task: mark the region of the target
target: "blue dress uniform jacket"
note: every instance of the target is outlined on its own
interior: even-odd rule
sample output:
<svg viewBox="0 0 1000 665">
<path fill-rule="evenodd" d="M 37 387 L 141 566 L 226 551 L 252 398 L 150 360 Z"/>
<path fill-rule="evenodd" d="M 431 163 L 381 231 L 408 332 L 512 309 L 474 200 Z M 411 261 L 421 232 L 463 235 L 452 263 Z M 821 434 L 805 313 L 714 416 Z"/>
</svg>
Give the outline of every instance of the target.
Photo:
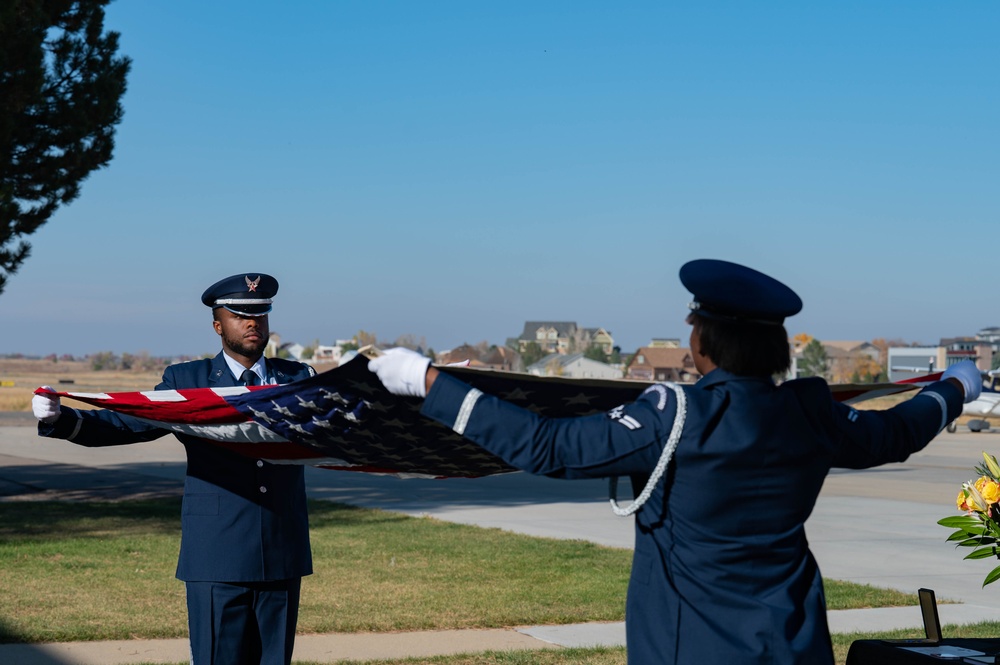
<svg viewBox="0 0 1000 665">
<path fill-rule="evenodd" d="M 263 582 L 289 579 L 311 574 L 312 566 L 303 468 L 298 465 L 276 465 L 241 455 L 190 436 L 177 434 L 188 454 L 182 512 L 182 539 L 176 577 L 187 582 Z M 60 418 L 53 425 L 39 424 L 39 435 L 68 439 L 79 445 L 94 447 L 121 445 L 153 440 L 170 432 L 135 419 L 104 410 L 78 411 L 62 406 Z M 220 352 L 216 357 L 168 366 L 157 389 L 228 387 L 238 385 Z M 266 360 L 278 383 L 288 383 L 315 374 L 307 364 L 278 359 Z"/>
<path fill-rule="evenodd" d="M 646 503 L 636 514 L 634 557 L 626 607 L 628 663 L 720 663 L 802 665 L 833 663 L 820 571 L 808 547 L 804 528 L 828 471 L 833 467 L 862 468 L 903 460 L 926 445 L 962 409 L 962 393 L 946 381 L 933 384 L 908 401 L 885 411 L 858 411 L 834 401 L 825 382 L 819 379 L 794 380 L 777 386 L 769 379 L 740 377 L 717 368 L 693 386 L 683 387 L 688 402 L 685 426 L 670 466 Z M 638 493 L 659 459 L 673 424 L 678 399 L 668 387 L 655 384 L 634 402 L 601 415 L 551 420 L 482 393 L 443 373 L 438 376 L 423 406 L 424 414 L 446 424 L 523 471 L 561 478 L 630 476 Z"/>
</svg>

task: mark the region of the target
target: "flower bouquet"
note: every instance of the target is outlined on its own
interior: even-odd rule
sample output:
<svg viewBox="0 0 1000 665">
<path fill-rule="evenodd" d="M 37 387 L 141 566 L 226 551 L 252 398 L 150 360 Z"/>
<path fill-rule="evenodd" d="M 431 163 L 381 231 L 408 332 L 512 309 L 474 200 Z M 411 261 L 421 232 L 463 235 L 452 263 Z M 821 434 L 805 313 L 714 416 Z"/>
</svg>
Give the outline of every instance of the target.
<svg viewBox="0 0 1000 665">
<path fill-rule="evenodd" d="M 938 524 L 956 530 L 948 538 L 948 542 L 956 542 L 957 546 L 974 548 L 964 559 L 1000 558 L 1000 492 L 1000 465 L 995 457 L 983 452 L 984 462 L 975 468 L 980 477 L 976 480 L 964 483 L 956 500 L 957 507 L 966 513 L 965 515 L 948 517 L 939 520 Z M 996 566 L 986 577 L 983 583 L 984 587 L 1000 578 L 1000 566 Z"/>
</svg>

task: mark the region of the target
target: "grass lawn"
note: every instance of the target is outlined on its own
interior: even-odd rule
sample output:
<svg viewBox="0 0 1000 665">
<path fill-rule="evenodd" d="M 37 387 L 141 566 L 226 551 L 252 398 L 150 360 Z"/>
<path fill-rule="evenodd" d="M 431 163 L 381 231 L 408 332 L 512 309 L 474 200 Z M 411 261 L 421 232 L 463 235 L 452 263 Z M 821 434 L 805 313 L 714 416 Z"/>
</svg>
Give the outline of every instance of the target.
<svg viewBox="0 0 1000 665">
<path fill-rule="evenodd" d="M 622 620 L 631 553 L 586 542 L 537 538 L 325 502 L 311 502 L 310 513 L 315 574 L 304 579 L 298 627 L 301 633 L 352 632 L 486 627 Z M 179 541 L 180 499 L 110 503 L 17 502 L 0 504 L 0 642 L 24 642 L 175 637 L 187 636 L 184 585 L 174 578 Z"/>
<path fill-rule="evenodd" d="M 632 551 L 599 546 L 588 542 L 545 539 L 326 502 L 309 503 L 315 574 L 304 579 L 298 632 L 302 633 L 365 632 L 494 627 L 622 620 Z M 186 637 L 184 585 L 174 578 L 180 526 L 180 499 L 124 502 L 0 502 L 0 643 Z M 624 649 L 586 649 L 546 652 L 482 654 L 391 662 L 460 665 L 496 663 L 591 663 L 597 665 L 625 663 Z M 829 580 L 825 582 L 830 609 L 917 604 L 914 595 Z M 855 636 L 837 636 L 841 661 Z M 988 634 L 997 635 L 997 624 L 989 624 Z"/>
</svg>

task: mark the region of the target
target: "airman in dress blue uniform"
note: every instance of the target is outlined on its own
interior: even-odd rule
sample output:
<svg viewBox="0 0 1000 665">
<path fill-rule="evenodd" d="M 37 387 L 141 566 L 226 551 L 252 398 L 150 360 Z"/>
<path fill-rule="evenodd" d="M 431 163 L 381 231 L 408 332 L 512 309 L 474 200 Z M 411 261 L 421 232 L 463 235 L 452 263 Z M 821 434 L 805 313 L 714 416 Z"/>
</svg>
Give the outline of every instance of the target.
<svg viewBox="0 0 1000 665">
<path fill-rule="evenodd" d="M 193 664 L 291 663 L 302 576 L 312 573 L 303 467 L 296 465 L 277 465 L 238 454 L 192 436 L 177 434 L 188 455 L 182 510 L 182 538 L 176 577 L 186 582 L 189 625 Z M 214 330 L 220 335 L 223 349 L 216 357 L 167 366 L 157 390 L 281 384 L 312 376 L 315 372 L 306 364 L 262 356 L 269 337 L 268 317 L 279 282 L 263 273 L 244 273 L 223 279 L 205 290 L 201 302 L 212 308 Z M 58 399 L 36 394 L 33 405 L 41 436 L 62 438 L 87 447 L 113 446 L 153 440 L 170 433 L 136 419 L 103 410 L 80 411 L 59 405 Z"/>
<path fill-rule="evenodd" d="M 800 298 L 788 286 L 750 268 L 716 259 L 685 263 L 679 277 L 695 297 L 687 320 L 692 326 L 690 345 L 701 379 L 693 386 L 652 385 L 640 398 L 604 414 L 551 420 L 483 393 L 429 366 L 427 359 L 402 349 L 392 349 L 368 365 L 392 393 L 426 397 L 421 411 L 524 471 L 559 478 L 630 477 L 641 505 L 635 512 L 635 551 L 626 607 L 628 659 L 632 665 L 707 663 L 807 665 L 833 664 L 821 574 L 808 546 L 804 527 L 830 468 L 864 468 L 903 460 L 926 445 L 978 393 L 979 373 L 970 361 L 950 368 L 944 379 L 888 411 L 857 411 L 833 400 L 826 382 L 815 377 L 776 384 L 772 377 L 787 373 L 791 359 L 783 320 L 801 310 Z"/>
</svg>

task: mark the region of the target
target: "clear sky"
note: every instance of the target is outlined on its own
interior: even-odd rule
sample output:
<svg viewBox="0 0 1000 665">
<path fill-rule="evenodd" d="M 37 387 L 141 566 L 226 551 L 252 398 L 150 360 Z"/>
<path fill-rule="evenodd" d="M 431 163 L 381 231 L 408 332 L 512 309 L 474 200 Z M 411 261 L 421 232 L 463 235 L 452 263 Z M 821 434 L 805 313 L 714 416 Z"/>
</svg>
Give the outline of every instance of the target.
<svg viewBox="0 0 1000 665">
<path fill-rule="evenodd" d="M 0 295 L 0 353 L 150 352 L 155 355 L 216 353 L 219 345 L 199 296 L 208 285 L 229 274 L 268 272 L 281 282 L 270 325 L 286 341 L 331 343 L 364 329 L 387 341 L 409 332 L 439 351 L 484 340 L 499 344 L 520 333 L 525 320 L 560 320 L 609 329 L 626 352 L 656 337 L 686 337 L 687 294 L 676 277 L 683 261 L 706 257 L 745 263 L 785 281 L 802 296 L 806 307 L 786 327 L 827 340 L 897 338 L 931 344 L 1000 323 L 996 270 L 1000 213 L 1000 3 L 915 0 L 874 2 L 467 2 L 117 0 L 108 7 L 107 28 L 121 32 L 122 52 L 134 59 L 114 160 L 84 183 L 81 196 L 30 238 L 34 252 Z"/>
</svg>

